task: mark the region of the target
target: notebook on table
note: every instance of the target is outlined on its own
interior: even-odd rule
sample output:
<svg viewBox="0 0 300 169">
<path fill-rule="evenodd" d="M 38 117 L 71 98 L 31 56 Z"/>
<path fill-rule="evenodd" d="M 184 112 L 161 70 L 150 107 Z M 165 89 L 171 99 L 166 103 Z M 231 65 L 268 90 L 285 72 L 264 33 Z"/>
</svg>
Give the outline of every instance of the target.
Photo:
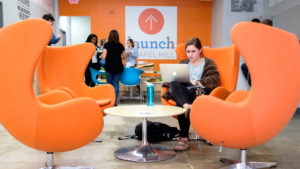
<svg viewBox="0 0 300 169">
<path fill-rule="evenodd" d="M 188 64 L 160 64 L 160 68 L 161 76 L 163 82 L 167 82 L 176 81 L 184 83 L 190 83 L 189 69 Z"/>
</svg>

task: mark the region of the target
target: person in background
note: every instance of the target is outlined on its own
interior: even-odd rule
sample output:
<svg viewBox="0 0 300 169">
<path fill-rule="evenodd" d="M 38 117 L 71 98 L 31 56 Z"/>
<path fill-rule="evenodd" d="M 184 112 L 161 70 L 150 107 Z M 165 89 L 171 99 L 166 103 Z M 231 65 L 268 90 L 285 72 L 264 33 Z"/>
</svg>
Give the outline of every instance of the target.
<svg viewBox="0 0 300 169">
<path fill-rule="evenodd" d="M 125 49 L 123 45 L 119 42 L 119 35 L 117 31 L 118 30 L 111 30 L 109 34 L 108 41 L 108 42 L 104 44 L 104 47 L 102 55 L 102 59 L 105 59 L 105 68 L 107 83 L 112 84 L 114 87 L 116 96 L 115 105 L 116 107 L 118 98 L 119 90 L 119 84 L 121 76 L 121 72 L 122 73 L 124 68 L 123 65 L 122 61 L 122 57 L 125 58 Z"/>
<path fill-rule="evenodd" d="M 102 55 L 104 47 L 104 45 L 107 41 L 106 38 L 101 39 L 99 42 L 99 44 L 100 48 L 99 46 L 100 50 L 100 63 L 101 67 L 104 67 L 105 65 L 105 59 L 102 59 L 101 55 Z"/>
<path fill-rule="evenodd" d="M 260 23 L 260 19 L 256 18 L 254 18 L 250 21 L 253 22 Z"/>
<path fill-rule="evenodd" d="M 134 41 L 132 39 L 128 39 L 127 42 L 126 55 L 126 59 L 125 63 L 126 67 L 136 67 L 136 60 L 138 56 L 138 50 L 134 45 Z"/>
<path fill-rule="evenodd" d="M 134 45 L 134 43 L 133 39 L 128 39 L 127 42 L 127 47 L 125 53 L 126 53 L 126 57 L 125 66 L 128 67 L 136 67 L 137 63 L 136 64 L 136 60 L 138 57 L 138 50 Z M 140 85 L 137 85 L 136 88 L 137 89 L 136 92 L 139 93 L 140 93 Z"/>
<path fill-rule="evenodd" d="M 42 18 L 47 21 L 52 25 L 54 24 L 55 20 L 55 19 L 52 14 L 49 13 L 44 15 L 43 16 Z M 61 38 L 60 34 L 57 38 L 54 33 L 53 33 L 50 41 L 48 45 L 51 46 L 51 44 L 56 44 Z"/>
<path fill-rule="evenodd" d="M 247 65 L 244 63 L 241 65 L 241 69 L 243 74 L 247 81 L 250 87 L 251 85 L 251 79 Z M 261 22 L 264 24 L 266 24 L 272 26 L 272 20 L 268 19 L 266 19 Z M 255 22 L 260 23 L 260 20 L 257 18 L 255 18 L 251 20 L 251 22 Z"/>
<path fill-rule="evenodd" d="M 99 43 L 99 47 L 101 51 L 103 51 L 104 45 L 107 41 L 106 38 L 104 38 L 100 40 Z"/>
<path fill-rule="evenodd" d="M 265 19 L 261 22 L 266 25 L 273 26 L 273 21 L 270 19 Z"/>
<path fill-rule="evenodd" d="M 93 56 L 86 69 L 85 74 L 85 81 L 86 85 L 90 87 L 94 87 L 95 85 L 95 84 L 92 80 L 92 78 L 90 68 L 92 68 L 96 70 L 100 70 L 100 65 L 99 58 L 100 54 L 99 47 L 97 45 L 98 39 L 97 35 L 93 34 L 90 34 L 87 38 L 86 42 L 94 44 L 96 48 L 96 50 Z"/>
<path fill-rule="evenodd" d="M 182 151 L 186 150 L 190 148 L 188 136 L 189 134 L 190 123 L 189 114 L 193 102 L 199 94 L 200 90 L 199 89 L 203 90 L 202 94 L 208 94 L 215 88 L 219 85 L 220 80 L 220 76 L 214 61 L 208 58 L 205 58 L 202 52 L 202 46 L 201 41 L 197 38 L 192 38 L 187 41 L 185 48 L 186 54 L 188 59 L 179 62 L 183 64 L 188 64 L 189 68 L 190 83 L 183 83 L 176 81 L 170 82 L 169 86 L 169 90 L 161 96 L 167 100 L 171 98 L 165 98 L 171 96 L 176 102 L 177 106 L 185 108 L 186 110 L 185 114 L 177 115 L 180 128 L 180 138 L 177 144 L 174 148 L 175 151 Z M 168 91 L 171 94 L 167 94 Z"/>
</svg>

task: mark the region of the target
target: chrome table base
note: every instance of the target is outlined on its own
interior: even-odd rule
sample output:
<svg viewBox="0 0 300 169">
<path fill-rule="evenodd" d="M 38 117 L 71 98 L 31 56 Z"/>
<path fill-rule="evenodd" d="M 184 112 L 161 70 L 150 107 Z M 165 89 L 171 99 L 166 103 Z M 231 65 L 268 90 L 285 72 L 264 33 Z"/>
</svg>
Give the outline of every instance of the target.
<svg viewBox="0 0 300 169">
<path fill-rule="evenodd" d="M 49 167 L 39 168 L 42 169 L 93 169 L 93 167 L 83 166 L 70 166 L 72 167 L 66 166 L 59 166 L 55 167 Z"/>
<path fill-rule="evenodd" d="M 128 161 L 141 162 L 154 162 L 167 160 L 175 157 L 177 153 L 173 150 L 158 147 L 154 147 L 152 148 L 149 144 L 147 140 L 147 119 L 145 118 L 143 119 L 142 128 L 142 141 L 141 145 L 137 147 L 138 146 L 132 147 L 122 148 L 118 150 L 114 153 L 117 158 Z"/>
<path fill-rule="evenodd" d="M 115 152 L 115 156 L 120 159 L 128 161 L 141 162 L 154 162 L 167 160 L 175 157 L 176 155 L 175 151 L 157 147 L 153 147 L 153 148 L 149 145 L 142 145 L 138 147 L 134 147 L 122 148 L 116 151 Z"/>
</svg>

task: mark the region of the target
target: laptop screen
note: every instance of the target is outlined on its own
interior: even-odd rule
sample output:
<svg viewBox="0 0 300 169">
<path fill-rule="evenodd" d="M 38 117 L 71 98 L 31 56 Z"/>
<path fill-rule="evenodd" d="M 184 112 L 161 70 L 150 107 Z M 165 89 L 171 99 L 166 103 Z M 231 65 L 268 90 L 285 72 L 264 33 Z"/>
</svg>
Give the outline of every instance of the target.
<svg viewBox="0 0 300 169">
<path fill-rule="evenodd" d="M 188 64 L 160 64 L 160 69 L 162 80 L 163 82 L 167 82 L 176 81 L 186 83 L 190 83 L 189 69 Z"/>
</svg>

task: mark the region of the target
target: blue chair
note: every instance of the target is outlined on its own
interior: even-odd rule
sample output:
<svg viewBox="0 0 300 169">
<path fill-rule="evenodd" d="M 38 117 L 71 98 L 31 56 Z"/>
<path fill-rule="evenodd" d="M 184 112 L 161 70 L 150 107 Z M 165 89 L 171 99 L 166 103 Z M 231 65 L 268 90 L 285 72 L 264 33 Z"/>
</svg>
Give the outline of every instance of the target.
<svg viewBox="0 0 300 169">
<path fill-rule="evenodd" d="M 105 75 L 105 71 L 103 70 L 96 70 L 92 68 L 90 68 L 92 80 L 94 84 L 95 83 L 97 85 L 105 84 L 107 82 L 102 82 L 98 81 L 97 77 L 100 73 L 100 75 Z"/>
<path fill-rule="evenodd" d="M 128 96 L 122 95 L 120 96 L 118 101 L 120 101 L 122 99 L 131 99 L 129 100 L 136 99 L 140 99 L 142 104 L 144 100 L 142 87 L 140 87 L 140 95 L 138 96 L 133 96 L 133 86 L 136 86 L 140 84 L 140 75 L 145 72 L 139 69 L 135 68 L 133 68 L 125 67 L 123 72 L 122 73 L 120 81 L 121 84 L 125 86 L 129 86 L 130 88 L 130 95 Z"/>
</svg>

